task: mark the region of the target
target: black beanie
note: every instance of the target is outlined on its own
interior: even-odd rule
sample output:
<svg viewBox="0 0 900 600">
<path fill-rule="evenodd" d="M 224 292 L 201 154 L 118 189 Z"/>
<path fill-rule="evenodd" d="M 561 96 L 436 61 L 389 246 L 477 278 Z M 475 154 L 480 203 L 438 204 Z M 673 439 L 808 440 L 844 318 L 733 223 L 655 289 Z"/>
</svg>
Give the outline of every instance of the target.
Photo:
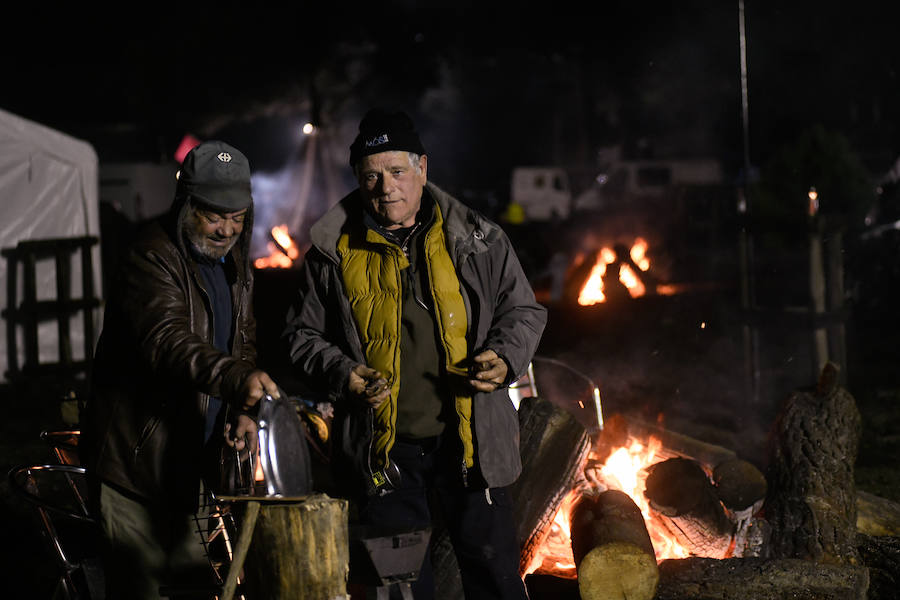
<svg viewBox="0 0 900 600">
<path fill-rule="evenodd" d="M 350 148 L 350 165 L 354 166 L 362 157 L 378 153 L 390 151 L 406 151 L 421 155 L 425 154 L 425 149 L 421 142 L 411 119 L 405 112 L 374 108 L 365 115 L 359 125 L 359 133 Z"/>
</svg>

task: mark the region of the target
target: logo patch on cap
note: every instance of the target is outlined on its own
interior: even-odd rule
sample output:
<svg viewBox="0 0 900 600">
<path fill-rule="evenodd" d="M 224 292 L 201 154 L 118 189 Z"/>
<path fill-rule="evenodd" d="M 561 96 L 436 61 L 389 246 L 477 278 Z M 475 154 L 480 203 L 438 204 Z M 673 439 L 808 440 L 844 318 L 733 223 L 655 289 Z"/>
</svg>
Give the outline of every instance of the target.
<svg viewBox="0 0 900 600">
<path fill-rule="evenodd" d="M 366 147 L 373 147 L 381 145 L 390 142 L 389 138 L 387 134 L 383 134 L 381 135 L 366 141 L 365 144 Z"/>
<path fill-rule="evenodd" d="M 227 152 L 222 152 L 217 155 L 218 160 L 225 163 L 229 162 L 233 159 L 232 158 L 231 154 Z"/>
</svg>

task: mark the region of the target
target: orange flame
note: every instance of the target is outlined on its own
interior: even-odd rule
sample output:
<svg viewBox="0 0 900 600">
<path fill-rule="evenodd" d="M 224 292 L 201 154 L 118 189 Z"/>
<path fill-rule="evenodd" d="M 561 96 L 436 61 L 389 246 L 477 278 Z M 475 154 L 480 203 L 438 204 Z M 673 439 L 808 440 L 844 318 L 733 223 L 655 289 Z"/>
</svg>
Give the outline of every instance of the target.
<svg viewBox="0 0 900 600">
<path fill-rule="evenodd" d="M 287 225 L 283 224 L 271 228 L 271 235 L 274 240 L 267 243 L 268 256 L 259 258 L 254 261 L 254 266 L 259 269 L 266 268 L 289 268 L 299 256 L 299 249 L 289 234 Z"/>
<path fill-rule="evenodd" d="M 603 247 L 597 255 L 597 260 L 579 294 L 578 303 L 584 307 L 606 301 L 603 278 L 606 274 L 608 265 L 614 264 L 618 259 L 616 253 L 608 247 Z M 622 263 L 619 268 L 618 279 L 628 289 L 629 295 L 633 298 L 642 296 L 646 293 L 646 289 L 638 274 L 628 263 Z M 646 255 L 648 244 L 644 239 L 639 237 L 635 241 L 629 252 L 631 259 L 641 272 L 649 271 L 650 262 Z"/>
<path fill-rule="evenodd" d="M 628 494 L 640 509 L 654 548 L 657 561 L 673 558 L 685 558 L 690 554 L 662 524 L 652 518 L 648 502 L 644 495 L 647 468 L 656 462 L 656 455 L 662 445 L 658 439 L 651 437 L 646 447 L 638 441 L 632 441 L 630 445 L 621 447 L 611 454 L 599 471 L 604 483 L 591 479 L 572 489 L 562 502 L 558 511 L 551 524 L 549 533 L 533 557 L 526 573 L 545 573 L 565 578 L 576 578 L 575 564 L 571 546 L 570 518 L 572 509 L 582 495 L 591 491 L 603 491 L 606 485 L 611 489 L 618 489 Z"/>
<path fill-rule="evenodd" d="M 603 278 L 606 272 L 607 264 L 603 259 L 601 251 L 593 268 L 587 280 L 581 290 L 577 302 L 583 306 L 587 306 L 606 301 L 605 295 L 603 292 Z M 602 250 L 609 250 L 605 248 Z"/>
<path fill-rule="evenodd" d="M 638 266 L 641 271 L 648 271 L 650 266 L 649 258 L 646 257 L 646 253 L 648 246 L 647 242 L 643 238 L 637 237 L 630 251 L 630 255 L 633 262 Z"/>
<path fill-rule="evenodd" d="M 644 285 L 638 276 L 628 264 L 624 264 L 620 266 L 619 277 L 620 280 L 628 290 L 630 295 L 632 298 L 641 296 L 645 294 L 646 290 Z"/>
</svg>

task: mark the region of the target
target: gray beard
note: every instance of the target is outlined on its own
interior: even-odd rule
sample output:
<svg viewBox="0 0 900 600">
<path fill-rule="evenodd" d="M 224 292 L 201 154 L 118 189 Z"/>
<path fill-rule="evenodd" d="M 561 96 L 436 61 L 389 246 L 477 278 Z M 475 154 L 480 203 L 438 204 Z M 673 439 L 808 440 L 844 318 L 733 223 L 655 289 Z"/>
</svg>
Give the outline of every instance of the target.
<svg viewBox="0 0 900 600">
<path fill-rule="evenodd" d="M 228 254 L 241 236 L 237 236 L 225 247 L 215 247 L 210 245 L 206 237 L 197 235 L 193 220 L 197 218 L 195 214 L 189 213 L 186 218 L 182 228 L 183 234 L 186 239 L 197 253 L 207 258 L 214 260 L 219 260 Z"/>
<path fill-rule="evenodd" d="M 238 238 L 233 239 L 226 247 L 216 247 L 209 245 L 207 239 L 196 235 L 192 233 L 186 233 L 189 242 L 196 252 L 205 257 L 215 260 L 219 260 L 228 254 L 234 246 Z"/>
</svg>

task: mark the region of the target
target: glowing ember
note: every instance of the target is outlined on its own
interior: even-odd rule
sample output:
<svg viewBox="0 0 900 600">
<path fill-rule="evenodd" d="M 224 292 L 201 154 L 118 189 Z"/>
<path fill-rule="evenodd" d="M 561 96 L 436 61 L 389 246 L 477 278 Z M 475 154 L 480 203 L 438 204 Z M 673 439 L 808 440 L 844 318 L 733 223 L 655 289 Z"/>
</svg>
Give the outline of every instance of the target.
<svg viewBox="0 0 900 600">
<path fill-rule="evenodd" d="M 653 519 L 644 493 L 648 467 L 654 464 L 661 445 L 659 440 L 651 437 L 647 446 L 633 440 L 629 446 L 617 449 L 595 473 L 586 472 L 587 479 L 570 491 L 562 503 L 552 522 L 548 535 L 533 557 L 526 574 L 537 572 L 565 578 L 576 578 L 576 571 L 571 547 L 570 526 L 570 515 L 575 504 L 584 493 L 605 491 L 605 489 L 618 489 L 628 494 L 640 509 L 653 545 L 657 561 L 673 558 L 686 558 L 689 554 L 662 525 Z"/>
<path fill-rule="evenodd" d="M 287 225 L 283 224 L 272 228 L 271 233 L 273 240 L 267 243 L 268 256 L 259 258 L 254 261 L 254 266 L 259 269 L 266 268 L 289 268 L 299 256 L 299 249 L 289 235 Z"/>
<path fill-rule="evenodd" d="M 619 263 L 618 279 L 627 289 L 632 298 L 642 296 L 646 293 L 646 289 L 637 272 L 626 262 L 620 259 L 613 250 L 607 247 L 603 247 L 598 254 L 596 262 L 586 282 L 582 287 L 577 301 L 580 305 L 587 306 L 607 301 L 604 291 L 604 279 L 609 265 Z M 646 255 L 648 244 L 643 238 L 637 238 L 629 251 L 630 260 L 642 272 L 648 271 L 650 267 L 650 262 Z"/>
</svg>

